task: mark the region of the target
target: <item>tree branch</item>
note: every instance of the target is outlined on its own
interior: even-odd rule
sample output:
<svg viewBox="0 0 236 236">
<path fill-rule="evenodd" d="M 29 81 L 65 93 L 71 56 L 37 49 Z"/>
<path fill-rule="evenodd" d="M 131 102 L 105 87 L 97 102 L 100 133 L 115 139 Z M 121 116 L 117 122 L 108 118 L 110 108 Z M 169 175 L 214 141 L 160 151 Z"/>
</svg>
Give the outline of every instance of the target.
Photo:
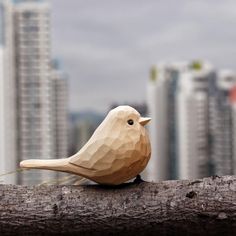
<svg viewBox="0 0 236 236">
<path fill-rule="evenodd" d="M 0 235 L 54 235 L 73 235 L 76 233 L 80 235 L 155 235 L 236 235 L 236 176 L 228 176 L 220 177 L 216 176 L 214 177 L 191 181 L 165 181 L 157 183 L 151 183 L 143 182 L 139 183 L 125 184 L 115 187 L 108 187 L 96 185 L 82 186 L 36 186 L 38 187 L 4 185 L 0 185 Z"/>
</svg>

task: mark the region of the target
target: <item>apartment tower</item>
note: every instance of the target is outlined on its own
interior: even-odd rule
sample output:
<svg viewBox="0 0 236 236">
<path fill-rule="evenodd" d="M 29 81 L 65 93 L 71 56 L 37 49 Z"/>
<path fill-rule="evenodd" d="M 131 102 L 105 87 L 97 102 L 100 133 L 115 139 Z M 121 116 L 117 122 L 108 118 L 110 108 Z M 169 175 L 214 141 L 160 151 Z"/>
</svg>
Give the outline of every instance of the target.
<svg viewBox="0 0 236 236">
<path fill-rule="evenodd" d="M 234 113 L 234 101 L 230 99 L 230 95 L 232 90 L 236 84 L 236 75 L 234 72 L 227 70 L 223 70 L 218 72 L 217 78 L 212 78 L 209 82 L 209 129 L 210 149 L 209 151 L 211 163 L 211 174 L 222 175 L 229 175 L 233 174 L 234 170 L 233 160 L 234 152 L 234 140 L 235 134 L 234 123 L 235 121 L 233 117 Z"/>
<path fill-rule="evenodd" d="M 1 129 L 0 136 L 0 174 L 6 173 L 14 171 L 17 167 L 16 154 L 16 117 L 15 96 L 14 61 L 13 39 L 12 4 L 7 0 L 0 0 L 0 131 Z M 5 183 L 12 184 L 16 184 L 16 174 L 12 174 L 1 177 L 0 181 Z"/>
<path fill-rule="evenodd" d="M 178 142 L 177 138 L 176 107 L 176 103 L 175 99 L 177 90 L 177 86 L 180 74 L 187 69 L 188 64 L 184 61 L 179 63 L 161 63 L 151 68 L 150 79 L 147 90 L 149 115 L 152 119 L 152 120 L 149 126 L 150 137 L 152 146 L 152 156 L 147 167 L 147 179 L 151 181 L 170 179 L 177 179 L 177 171 L 178 159 L 177 154 Z"/>
<path fill-rule="evenodd" d="M 208 81 L 216 76 L 214 69 L 207 63 L 199 62 L 195 62 L 190 66 L 189 70 L 181 75 L 178 91 L 177 102 L 178 116 L 177 120 L 178 124 L 178 130 L 179 150 L 178 148 L 179 163 L 178 167 L 179 179 L 190 179 L 204 177 L 208 175 L 209 171 L 209 153 L 208 130 L 209 125 L 208 120 Z"/>
<path fill-rule="evenodd" d="M 17 86 L 17 108 L 18 118 L 17 122 L 18 128 L 18 162 L 25 159 L 50 159 L 54 156 L 51 117 L 51 71 L 50 62 L 51 58 L 50 51 L 50 35 L 49 12 L 49 6 L 47 3 L 35 1 L 21 1 L 14 6 L 15 48 L 16 80 Z M 19 174 L 19 184 L 35 184 L 53 178 L 53 172 L 32 170 Z"/>
</svg>

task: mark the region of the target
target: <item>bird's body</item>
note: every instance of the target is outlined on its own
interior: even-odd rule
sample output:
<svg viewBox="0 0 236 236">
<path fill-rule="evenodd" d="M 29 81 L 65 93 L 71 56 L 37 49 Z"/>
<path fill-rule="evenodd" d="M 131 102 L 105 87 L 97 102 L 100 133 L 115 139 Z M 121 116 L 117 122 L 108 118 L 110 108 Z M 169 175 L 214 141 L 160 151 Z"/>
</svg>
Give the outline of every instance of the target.
<svg viewBox="0 0 236 236">
<path fill-rule="evenodd" d="M 31 168 L 55 170 L 67 172 L 79 175 L 101 184 L 117 185 L 127 181 L 138 175 L 146 166 L 149 160 L 151 153 L 150 143 L 146 129 L 143 126 L 151 119 L 145 118 L 141 118 L 139 113 L 134 108 L 127 106 L 119 106 L 109 112 L 107 116 L 94 133 L 87 143 L 83 146 L 81 150 L 71 157 L 63 159 L 49 160 L 27 160 L 20 163 L 21 167 L 26 168 Z"/>
</svg>

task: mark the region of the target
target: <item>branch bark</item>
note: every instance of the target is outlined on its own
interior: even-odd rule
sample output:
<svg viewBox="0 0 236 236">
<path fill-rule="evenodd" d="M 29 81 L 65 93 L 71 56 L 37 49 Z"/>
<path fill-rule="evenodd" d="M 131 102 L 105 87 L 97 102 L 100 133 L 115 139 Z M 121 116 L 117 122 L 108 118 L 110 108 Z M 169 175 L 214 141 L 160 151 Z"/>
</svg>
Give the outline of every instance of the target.
<svg viewBox="0 0 236 236">
<path fill-rule="evenodd" d="M 76 235 L 163 235 L 236 235 L 236 176 L 228 176 L 220 177 L 217 176 L 213 177 L 191 181 L 187 180 L 175 181 L 166 181 L 155 183 L 150 183 L 144 182 L 140 183 L 124 184 L 114 188 L 95 185 L 81 186 L 36 186 L 38 187 L 4 185 L 0 185 L 0 235 Z"/>
</svg>

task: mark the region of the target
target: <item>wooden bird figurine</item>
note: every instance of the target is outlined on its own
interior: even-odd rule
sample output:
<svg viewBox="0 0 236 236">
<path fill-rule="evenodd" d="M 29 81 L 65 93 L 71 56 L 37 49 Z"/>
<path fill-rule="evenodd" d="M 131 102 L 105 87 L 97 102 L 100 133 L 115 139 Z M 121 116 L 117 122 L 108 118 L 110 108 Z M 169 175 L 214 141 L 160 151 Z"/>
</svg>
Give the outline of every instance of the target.
<svg viewBox="0 0 236 236">
<path fill-rule="evenodd" d="M 104 120 L 99 126 L 85 145 L 77 153 L 70 157 L 62 159 L 40 160 L 35 159 L 22 161 L 19 165 L 23 168 L 45 169 L 72 173 L 84 177 L 100 184 L 117 185 L 125 182 L 135 177 L 144 170 L 150 158 L 151 152 L 151 148 L 148 134 L 144 126 L 146 124 L 152 119 L 148 118 L 142 118 L 138 112 L 133 108 L 129 106 L 119 106 L 110 111 Z"/>
</svg>

